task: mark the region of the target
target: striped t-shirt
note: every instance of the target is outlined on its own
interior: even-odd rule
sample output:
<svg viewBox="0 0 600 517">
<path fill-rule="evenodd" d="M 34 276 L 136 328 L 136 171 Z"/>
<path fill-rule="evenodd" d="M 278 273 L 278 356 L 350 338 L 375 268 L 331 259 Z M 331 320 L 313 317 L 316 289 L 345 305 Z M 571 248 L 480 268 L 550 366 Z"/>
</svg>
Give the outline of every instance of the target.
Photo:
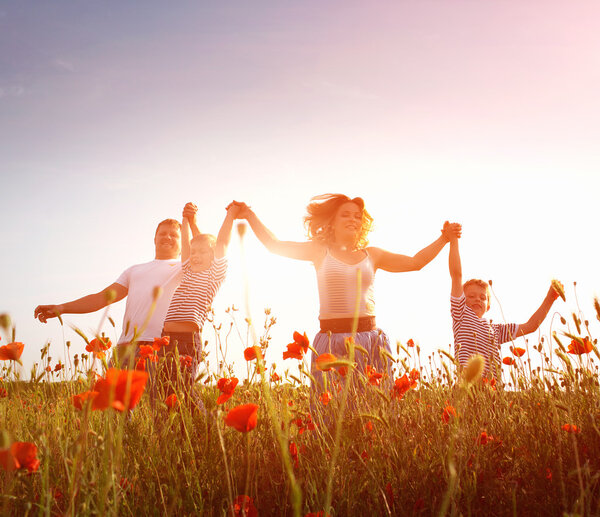
<svg viewBox="0 0 600 517">
<path fill-rule="evenodd" d="M 173 296 L 166 316 L 165 321 L 194 321 L 201 330 L 214 297 L 226 276 L 227 264 L 226 256 L 214 260 L 209 268 L 200 272 L 193 272 L 189 260 L 184 263 L 182 268 L 183 276 L 182 281 Z"/>
<path fill-rule="evenodd" d="M 485 358 L 486 363 L 484 375 L 495 377 L 495 372 L 500 363 L 499 345 L 516 338 L 519 324 L 494 324 L 483 318 L 479 318 L 466 304 L 466 299 L 464 293 L 458 298 L 451 296 L 451 312 L 453 323 L 453 330 L 455 345 L 455 355 L 461 366 L 465 366 L 472 355 L 479 354 Z M 491 369 L 490 365 L 495 365 Z"/>
</svg>

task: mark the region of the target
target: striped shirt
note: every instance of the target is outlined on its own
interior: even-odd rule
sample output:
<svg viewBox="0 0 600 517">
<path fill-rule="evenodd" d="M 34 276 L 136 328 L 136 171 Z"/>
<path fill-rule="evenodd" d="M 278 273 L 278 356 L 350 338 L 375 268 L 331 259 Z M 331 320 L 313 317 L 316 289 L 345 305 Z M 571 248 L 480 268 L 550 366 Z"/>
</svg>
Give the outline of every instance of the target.
<svg viewBox="0 0 600 517">
<path fill-rule="evenodd" d="M 328 251 L 317 271 L 317 279 L 320 303 L 320 310 L 319 319 L 351 318 L 355 316 L 357 297 L 357 281 L 358 271 L 361 272 L 361 288 L 358 294 L 359 300 L 359 317 L 375 315 L 374 291 L 373 286 L 375 271 L 371 258 L 367 251 L 365 258 L 356 264 L 348 264 L 333 257 Z"/>
<path fill-rule="evenodd" d="M 458 298 L 451 296 L 451 312 L 453 323 L 453 330 L 455 345 L 455 355 L 461 366 L 465 366 L 472 355 L 479 354 L 485 358 L 486 364 L 483 376 L 490 376 L 495 377 L 496 366 L 490 369 L 490 365 L 500 365 L 500 356 L 499 352 L 501 344 L 516 338 L 519 324 L 494 324 L 483 318 L 479 318 L 466 304 L 465 294 Z"/>
<path fill-rule="evenodd" d="M 225 256 L 214 260 L 209 268 L 200 272 L 193 272 L 188 259 L 182 266 L 183 277 L 181 283 L 174 294 L 166 316 L 165 321 L 186 321 L 195 322 L 201 330 L 214 297 L 225 278 L 227 269 L 227 260 Z"/>
</svg>

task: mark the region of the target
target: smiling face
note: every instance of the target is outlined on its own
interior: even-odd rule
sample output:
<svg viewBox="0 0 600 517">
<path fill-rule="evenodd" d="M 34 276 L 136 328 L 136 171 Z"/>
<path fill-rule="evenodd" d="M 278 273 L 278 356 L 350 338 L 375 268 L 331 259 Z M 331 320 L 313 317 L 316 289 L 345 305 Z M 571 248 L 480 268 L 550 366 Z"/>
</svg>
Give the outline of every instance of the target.
<svg viewBox="0 0 600 517">
<path fill-rule="evenodd" d="M 332 224 L 334 241 L 340 244 L 347 245 L 355 245 L 357 241 L 362 227 L 363 211 L 356 203 L 350 201 L 341 205 L 337 211 Z"/>
<path fill-rule="evenodd" d="M 485 313 L 489 309 L 490 305 L 488 290 L 486 286 L 474 284 L 464 286 L 464 290 L 466 305 L 475 313 L 477 317 L 482 318 Z"/>
<path fill-rule="evenodd" d="M 214 250 L 207 239 L 202 239 L 200 240 L 194 240 L 190 246 L 190 264 L 192 271 L 197 272 L 207 270 L 211 265 L 214 258 Z"/>
<path fill-rule="evenodd" d="M 179 256 L 181 249 L 181 233 L 179 227 L 170 223 L 166 222 L 160 224 L 157 229 L 154 240 L 155 246 L 155 258 L 163 260 L 168 259 L 175 259 Z"/>
</svg>

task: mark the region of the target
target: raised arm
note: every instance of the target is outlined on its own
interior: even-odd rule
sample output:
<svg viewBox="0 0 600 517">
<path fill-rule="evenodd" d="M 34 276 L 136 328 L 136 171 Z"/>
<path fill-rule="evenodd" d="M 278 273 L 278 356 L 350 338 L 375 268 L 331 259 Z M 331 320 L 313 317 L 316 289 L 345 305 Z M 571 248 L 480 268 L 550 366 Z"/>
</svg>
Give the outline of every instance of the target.
<svg viewBox="0 0 600 517">
<path fill-rule="evenodd" d="M 320 259 L 324 252 L 323 247 L 315 242 L 309 241 L 304 242 L 282 241 L 276 238 L 274 234 L 261 222 L 253 211 L 246 204 L 242 204 L 238 217 L 246 219 L 256 236 L 267 249 L 273 253 L 293 259 L 311 261 L 316 261 Z"/>
<path fill-rule="evenodd" d="M 518 336 L 521 336 L 529 334 L 537 330 L 547 315 L 555 300 L 558 298 L 559 294 L 551 285 L 542 303 L 529 319 L 527 322 L 519 325 Z"/>
<path fill-rule="evenodd" d="M 379 248 L 369 248 L 375 267 L 390 272 L 399 272 L 416 271 L 421 269 L 435 258 L 444 246 L 449 242 L 452 235 L 456 235 L 457 239 L 461 233 L 461 228 L 460 224 L 456 223 L 451 224 L 446 222 L 439 238 L 413 256 L 408 256 L 389 252 Z"/>
<path fill-rule="evenodd" d="M 451 291 L 451 296 L 458 298 L 463 294 L 462 271 L 458 239 L 457 237 L 452 237 L 450 241 L 449 262 L 449 270 L 452 282 Z"/>
<path fill-rule="evenodd" d="M 232 203 L 227 208 L 227 212 L 218 234 L 215 249 L 215 258 L 220 258 L 226 256 L 227 248 L 230 242 L 231 234 L 233 223 L 240 211 L 240 205 Z"/>
<path fill-rule="evenodd" d="M 57 305 L 40 305 L 35 308 L 34 313 L 34 317 L 45 323 L 50 318 L 56 317 L 63 314 L 81 314 L 94 312 L 112 303 L 119 301 L 127 296 L 128 290 L 124 285 L 114 283 L 97 293 L 85 296 L 76 300 Z"/>
</svg>

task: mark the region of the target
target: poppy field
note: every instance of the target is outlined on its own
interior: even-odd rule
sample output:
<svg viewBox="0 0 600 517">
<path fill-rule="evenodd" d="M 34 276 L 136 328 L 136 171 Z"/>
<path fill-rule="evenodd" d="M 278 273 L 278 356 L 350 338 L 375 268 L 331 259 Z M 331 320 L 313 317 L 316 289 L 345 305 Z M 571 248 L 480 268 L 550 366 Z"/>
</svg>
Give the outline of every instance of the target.
<svg viewBox="0 0 600 517">
<path fill-rule="evenodd" d="M 192 395 L 178 388 L 166 398 L 151 390 L 150 377 L 162 360 L 156 352 L 165 344 L 158 338 L 132 370 L 111 369 L 107 361 L 112 345 L 107 338 L 83 336 L 87 351 L 65 344 L 65 360 L 53 363 L 44 346 L 38 366 L 26 380 L 19 364 L 24 347 L 34 345 L 18 342 L 7 316 L 0 321 L 4 331 L 0 345 L 0 515 L 200 515 L 205 516 L 314 515 L 595 515 L 600 514 L 600 390 L 598 380 L 599 351 L 583 312 L 564 319 L 549 337 L 527 342 L 525 348 L 513 346 L 503 360 L 501 382 L 480 377 L 484 360 L 477 356 L 460 372 L 449 347 L 424 356 L 416 339 L 397 344 L 391 376 L 367 366 L 363 372 L 356 368 L 354 358 L 364 352 L 349 339 L 346 358 L 323 354 L 316 363 L 325 374 L 325 385 L 310 389 L 309 340 L 304 333 L 291 331 L 287 347 L 272 343 L 268 333 L 276 320 L 267 314 L 262 336 L 245 346 L 248 378 L 238 379 L 224 357 L 216 372 L 199 374 Z M 299 375 L 276 370 L 271 360 L 283 353 L 284 364 L 300 365 Z M 600 320 L 600 304 L 595 299 L 594 318 Z M 191 359 L 186 356 L 177 358 L 184 367 Z"/>
</svg>

